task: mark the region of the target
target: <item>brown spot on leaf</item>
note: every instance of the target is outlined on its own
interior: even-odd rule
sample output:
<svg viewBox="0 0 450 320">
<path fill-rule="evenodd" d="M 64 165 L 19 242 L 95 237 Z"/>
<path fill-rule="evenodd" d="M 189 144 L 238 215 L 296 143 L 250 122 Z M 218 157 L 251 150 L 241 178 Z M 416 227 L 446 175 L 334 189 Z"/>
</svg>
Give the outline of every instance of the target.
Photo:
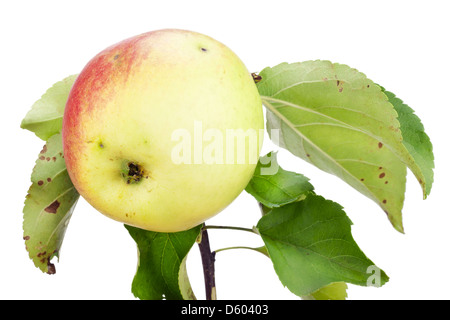
<svg viewBox="0 0 450 320">
<path fill-rule="evenodd" d="M 26 241 L 30 239 L 30 236 L 24 236 L 23 239 L 24 240 Z"/>
<path fill-rule="evenodd" d="M 48 152 L 47 151 L 47 147 L 46 143 L 43 147 L 43 148 L 40 153 L 41 154 Z"/>
<path fill-rule="evenodd" d="M 343 83 L 339 80 L 337 80 L 337 83 L 338 91 L 341 92 L 343 91 Z"/>
<path fill-rule="evenodd" d="M 382 148 L 383 147 L 383 143 L 381 142 L 378 143 L 378 148 Z"/>
<path fill-rule="evenodd" d="M 56 214 L 58 207 L 59 209 L 60 203 L 58 200 L 55 200 L 54 202 L 49 205 L 49 206 L 44 209 L 44 211 L 48 212 L 49 213 Z"/>
<path fill-rule="evenodd" d="M 380 179 L 385 177 L 385 173 L 384 172 L 380 174 L 379 177 Z"/>
<path fill-rule="evenodd" d="M 45 160 L 45 156 L 40 156 L 39 159 L 41 160 Z"/>
<path fill-rule="evenodd" d="M 361 177 L 360 181 L 364 181 L 366 179 L 362 178 Z"/>
<path fill-rule="evenodd" d="M 310 154 L 306 154 L 307 157 L 310 157 Z"/>
<path fill-rule="evenodd" d="M 50 257 L 47 262 L 48 271 L 46 272 L 49 274 L 54 274 L 56 273 L 56 269 L 54 265 L 55 264 L 50 263 Z"/>
<path fill-rule="evenodd" d="M 42 186 L 44 183 L 44 181 L 40 180 L 36 183 L 40 186 Z"/>
<path fill-rule="evenodd" d="M 388 184 L 388 181 L 386 179 L 385 184 Z"/>
<path fill-rule="evenodd" d="M 57 159 L 56 157 L 52 157 L 52 159 L 55 163 Z"/>
<path fill-rule="evenodd" d="M 47 182 L 51 182 L 52 180 L 49 176 L 47 179 Z"/>
<path fill-rule="evenodd" d="M 388 203 L 387 202 L 387 200 L 385 199 L 381 202 L 384 204 Z"/>
<path fill-rule="evenodd" d="M 47 156 L 46 161 L 50 161 L 50 159 L 52 158 L 48 157 Z"/>
</svg>

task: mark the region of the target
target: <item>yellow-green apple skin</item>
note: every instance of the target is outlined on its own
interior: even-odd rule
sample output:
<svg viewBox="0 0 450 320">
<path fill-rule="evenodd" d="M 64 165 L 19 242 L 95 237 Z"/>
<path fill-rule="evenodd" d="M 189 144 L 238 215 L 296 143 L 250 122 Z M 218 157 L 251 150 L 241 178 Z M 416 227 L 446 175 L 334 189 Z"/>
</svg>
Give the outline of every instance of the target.
<svg viewBox="0 0 450 320">
<path fill-rule="evenodd" d="M 258 153 L 248 152 L 245 162 L 240 164 L 227 162 L 224 155 L 223 163 L 195 159 L 194 140 L 199 138 L 199 124 L 203 133 L 211 129 L 224 135 L 223 153 L 227 153 L 225 139 L 228 130 L 235 129 L 261 131 L 264 126 L 261 100 L 252 77 L 240 59 L 225 45 L 205 35 L 185 30 L 165 29 L 138 35 L 111 46 L 98 54 L 87 64 L 77 78 L 71 90 L 64 113 L 62 130 L 64 154 L 68 172 L 75 187 L 87 202 L 106 216 L 129 225 L 157 232 L 174 232 L 186 230 L 199 224 L 223 210 L 241 193 L 251 178 L 255 169 L 263 136 L 258 135 Z M 192 138 L 191 148 L 192 162 L 173 161 L 173 149 L 182 142 L 173 134 L 181 130 Z M 209 145 L 205 136 L 203 149 Z"/>
</svg>

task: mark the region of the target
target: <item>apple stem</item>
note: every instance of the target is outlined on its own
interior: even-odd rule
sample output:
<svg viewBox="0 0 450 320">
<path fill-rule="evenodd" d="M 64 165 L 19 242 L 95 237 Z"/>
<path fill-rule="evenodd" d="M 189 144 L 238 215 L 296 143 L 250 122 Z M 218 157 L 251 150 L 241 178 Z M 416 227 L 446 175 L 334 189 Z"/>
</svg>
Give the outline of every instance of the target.
<svg viewBox="0 0 450 320">
<path fill-rule="evenodd" d="M 211 252 L 208 235 L 207 231 L 205 227 L 202 228 L 201 240 L 198 244 L 201 256 L 203 268 L 205 285 L 206 296 L 206 300 L 217 300 L 216 294 L 215 277 L 215 265 L 214 267 L 215 259 L 215 252 Z"/>
</svg>

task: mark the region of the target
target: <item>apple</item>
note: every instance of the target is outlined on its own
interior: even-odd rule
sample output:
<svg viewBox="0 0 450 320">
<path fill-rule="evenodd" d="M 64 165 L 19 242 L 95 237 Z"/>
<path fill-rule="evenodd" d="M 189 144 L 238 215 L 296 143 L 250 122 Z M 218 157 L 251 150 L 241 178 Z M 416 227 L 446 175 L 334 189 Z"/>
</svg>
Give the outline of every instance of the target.
<svg viewBox="0 0 450 320">
<path fill-rule="evenodd" d="M 146 33 L 130 38 L 109 47 L 98 54 L 87 64 L 77 78 L 70 92 L 64 113 L 62 130 L 64 155 L 69 175 L 76 189 L 87 202 L 100 212 L 113 219 L 139 228 L 159 232 L 175 232 L 190 229 L 222 211 L 242 192 L 253 175 L 259 156 L 264 126 L 262 104 L 254 80 L 240 59 L 225 45 L 205 35 L 185 30 L 165 29 Z"/>
</svg>

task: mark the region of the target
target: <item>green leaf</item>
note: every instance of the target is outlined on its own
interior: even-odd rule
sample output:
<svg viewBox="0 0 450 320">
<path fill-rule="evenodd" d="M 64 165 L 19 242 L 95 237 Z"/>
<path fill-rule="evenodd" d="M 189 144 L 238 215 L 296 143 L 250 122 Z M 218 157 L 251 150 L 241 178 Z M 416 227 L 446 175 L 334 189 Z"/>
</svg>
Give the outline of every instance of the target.
<svg viewBox="0 0 450 320">
<path fill-rule="evenodd" d="M 278 165 L 276 153 L 271 152 L 260 158 L 252 178 L 245 190 L 253 196 L 258 201 L 268 208 L 278 207 L 299 200 L 307 193 L 314 190 L 313 186 L 309 183 L 309 179 L 302 175 L 297 173 L 284 170 Z"/>
<path fill-rule="evenodd" d="M 386 95 L 398 114 L 398 119 L 403 138 L 403 143 L 416 162 L 420 170 L 421 174 L 418 175 L 418 179 L 424 179 L 422 184 L 425 186 L 424 193 L 424 198 L 430 194 L 433 181 L 433 175 L 434 161 L 433 148 L 430 139 L 424 130 L 424 126 L 418 116 L 414 114 L 414 110 L 412 109 L 392 93 L 382 88 L 383 91 Z"/>
<path fill-rule="evenodd" d="M 77 76 L 78 75 L 72 75 L 53 85 L 39 100 L 35 102 L 31 109 L 22 121 L 21 126 L 24 129 L 30 130 L 43 140 L 46 140 L 55 134 L 60 132 L 62 127 L 62 120 L 67 99 L 71 88 Z"/>
<path fill-rule="evenodd" d="M 195 299 L 186 271 L 185 260 L 189 251 L 195 242 L 201 230 L 201 225 L 200 225 L 189 230 L 175 233 L 160 233 L 148 231 L 126 225 L 124 225 L 137 244 L 139 256 L 138 268 L 132 283 L 132 291 L 135 296 L 143 300 L 159 300 L 163 299 L 170 300 L 190 300 Z"/>
<path fill-rule="evenodd" d="M 27 194 L 23 211 L 23 235 L 28 252 L 35 265 L 44 272 L 51 273 L 55 273 L 55 266 L 50 262 L 54 256 L 59 256 L 66 229 L 79 196 L 71 181 L 67 172 L 63 155 L 61 134 L 56 134 L 49 139 L 40 152 L 31 176 L 32 185 L 29 189 Z"/>
<path fill-rule="evenodd" d="M 354 240 L 351 234 L 351 222 L 340 205 L 313 194 L 309 194 L 304 200 L 273 209 L 261 218 L 256 226 L 264 242 L 281 283 L 298 296 L 307 296 L 332 283 L 343 282 L 365 286 L 370 285 L 371 275 L 369 271 L 374 267 L 374 263 L 365 256 Z M 389 280 L 386 274 L 380 270 L 377 282 L 382 285 Z"/>
<path fill-rule="evenodd" d="M 403 144 L 396 112 L 381 89 L 363 74 L 347 66 L 326 61 L 308 61 L 300 63 L 288 64 L 284 63 L 272 68 L 266 68 L 260 73 L 262 80 L 257 84 L 263 102 L 267 109 L 267 128 L 272 140 L 295 155 L 309 162 L 319 168 L 340 178 L 357 190 L 377 203 L 387 214 L 390 221 L 397 230 L 403 233 L 402 216 L 401 211 L 403 206 L 406 178 L 406 165 L 420 178 L 421 173 L 413 158 Z"/>
<path fill-rule="evenodd" d="M 309 295 L 305 296 L 302 297 L 303 300 L 345 300 L 347 297 L 347 291 L 348 285 L 344 282 L 337 282 L 326 286 L 314 292 Z"/>
</svg>

